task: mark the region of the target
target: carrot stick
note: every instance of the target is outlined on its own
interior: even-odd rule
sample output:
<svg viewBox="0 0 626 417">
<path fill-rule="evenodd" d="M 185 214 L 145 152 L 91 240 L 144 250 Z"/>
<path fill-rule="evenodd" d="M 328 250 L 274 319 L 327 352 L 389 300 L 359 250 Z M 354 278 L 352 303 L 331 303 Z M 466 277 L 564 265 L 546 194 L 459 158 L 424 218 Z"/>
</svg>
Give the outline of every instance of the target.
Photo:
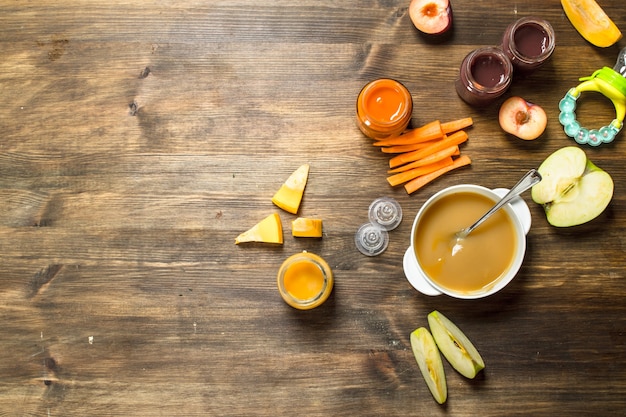
<svg viewBox="0 0 626 417">
<path fill-rule="evenodd" d="M 446 136 L 441 140 L 425 148 L 418 150 L 396 155 L 389 160 L 389 164 L 390 168 L 395 168 L 406 163 L 418 160 L 443 149 L 447 147 L 460 144 L 464 142 L 469 138 L 465 131 L 461 130 L 456 132 L 455 132 L 449 136 Z"/>
<path fill-rule="evenodd" d="M 423 142 L 416 143 L 414 144 L 389 146 L 381 147 L 381 151 L 384 153 L 403 153 L 418 150 L 428 146 L 441 139 L 440 139 Z"/>
<path fill-rule="evenodd" d="M 437 139 L 445 136 L 442 130 L 440 121 L 436 120 L 427 124 L 404 133 L 399 136 L 374 142 L 374 146 L 383 146 L 404 145 L 422 142 Z"/>
<path fill-rule="evenodd" d="M 473 125 L 473 120 L 470 116 L 465 118 L 463 118 L 443 123 L 441 123 L 442 131 L 443 129 L 444 134 L 448 134 L 464 129 Z"/>
<path fill-rule="evenodd" d="M 388 170 L 388 174 L 393 174 L 410 170 L 419 167 L 431 164 L 438 161 L 450 156 L 456 155 L 460 153 L 458 145 L 454 145 L 434 153 L 430 155 L 416 161 L 406 164 L 394 169 Z"/>
<path fill-rule="evenodd" d="M 453 164 L 453 159 L 449 156 L 446 158 L 438 161 L 427 165 L 408 170 L 408 171 L 401 172 L 388 177 L 387 180 L 391 186 L 396 187 L 394 186 L 400 185 L 416 178 L 420 176 L 426 175 L 432 172 L 436 171 L 445 167 Z"/>
<path fill-rule="evenodd" d="M 405 190 L 409 194 L 411 194 L 442 175 L 452 170 L 471 164 L 471 160 L 467 155 L 463 155 L 458 158 L 450 165 L 443 167 L 438 170 L 411 180 L 404 185 Z"/>
</svg>

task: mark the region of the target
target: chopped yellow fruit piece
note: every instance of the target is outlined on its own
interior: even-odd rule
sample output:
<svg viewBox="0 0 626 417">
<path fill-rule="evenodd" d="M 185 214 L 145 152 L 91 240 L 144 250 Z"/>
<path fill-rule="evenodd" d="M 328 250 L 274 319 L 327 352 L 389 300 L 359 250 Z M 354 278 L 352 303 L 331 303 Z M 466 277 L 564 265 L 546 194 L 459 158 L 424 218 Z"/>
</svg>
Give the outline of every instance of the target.
<svg viewBox="0 0 626 417">
<path fill-rule="evenodd" d="M 594 0 L 561 0 L 562 6 L 566 15 L 574 27 L 587 41 L 596 46 L 601 47 L 610 47 L 622 38 L 622 34 L 615 24 L 607 15 L 598 3 Z"/>
<path fill-rule="evenodd" d="M 283 240 L 282 225 L 279 214 L 275 213 L 268 216 L 264 219 L 248 230 L 239 235 L 234 242 L 237 244 L 245 242 L 258 242 L 282 244 Z"/>
<path fill-rule="evenodd" d="M 309 170 L 309 164 L 304 164 L 291 174 L 291 175 L 281 186 L 272 198 L 272 202 L 277 206 L 286 211 L 293 214 L 296 214 L 299 208 L 307 181 Z"/>
<path fill-rule="evenodd" d="M 292 236 L 297 237 L 322 237 L 322 220 L 318 219 L 304 218 L 300 217 L 292 221 Z"/>
</svg>

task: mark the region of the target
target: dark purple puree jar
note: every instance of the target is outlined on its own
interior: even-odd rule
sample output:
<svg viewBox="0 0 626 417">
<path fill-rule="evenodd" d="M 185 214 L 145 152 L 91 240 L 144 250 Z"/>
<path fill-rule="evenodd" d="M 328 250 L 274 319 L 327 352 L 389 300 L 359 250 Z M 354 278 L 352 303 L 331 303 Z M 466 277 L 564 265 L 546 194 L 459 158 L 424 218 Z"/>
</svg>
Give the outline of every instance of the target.
<svg viewBox="0 0 626 417">
<path fill-rule="evenodd" d="M 527 75 L 545 63 L 551 56 L 555 48 L 555 33 L 550 23 L 543 19 L 535 17 L 524 17 L 510 24 L 505 31 L 502 40 L 502 49 L 511 61 L 517 74 Z"/>
<path fill-rule="evenodd" d="M 511 82 L 512 78 L 513 68 L 511 62 L 501 49 L 497 47 L 484 47 L 475 50 L 468 54 L 461 63 L 459 75 L 455 82 L 455 87 L 458 94 L 464 101 L 473 106 L 486 106 L 506 92 Z"/>
</svg>

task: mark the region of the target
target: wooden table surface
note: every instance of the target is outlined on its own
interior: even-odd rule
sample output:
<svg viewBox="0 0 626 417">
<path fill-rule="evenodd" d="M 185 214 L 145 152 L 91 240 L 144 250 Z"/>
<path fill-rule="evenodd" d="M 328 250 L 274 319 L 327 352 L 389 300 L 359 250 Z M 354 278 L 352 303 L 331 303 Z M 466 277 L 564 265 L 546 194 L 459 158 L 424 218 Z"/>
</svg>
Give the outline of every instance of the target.
<svg viewBox="0 0 626 417">
<path fill-rule="evenodd" d="M 532 216 L 526 259 L 518 276 L 504 291 L 483 300 L 467 301 L 421 295 L 406 281 L 401 264 L 415 214 L 427 198 L 444 187 L 462 182 L 506 188 L 555 150 L 575 143 L 565 136 L 558 121 L 558 101 L 579 79 L 604 66 L 612 67 L 624 40 L 605 50 L 588 44 L 572 27 L 557 0 L 453 0 L 454 30 L 437 40 L 421 36 L 408 19 L 408 1 L 210 1 L 108 2 L 59 0 L 24 2 L 1 0 L 0 7 L 0 416 L 523 416 L 622 416 L 626 405 L 626 137 L 623 131 L 613 144 L 583 148 L 593 162 L 610 173 L 616 185 L 613 200 L 601 218 L 579 228 L 557 229 L 548 224 L 542 209 L 525 194 Z M 397 78 L 410 89 L 415 103 L 412 126 L 470 116 L 475 120 L 462 151 L 473 159 L 472 166 L 448 174 L 409 197 L 402 188 L 392 189 L 385 180 L 388 159 L 354 125 L 355 98 L 364 84 L 379 77 Z M 528 143 L 505 135 L 497 124 L 498 103 L 480 110 L 461 102 L 452 85 L 463 57 L 478 46 L 497 45 L 506 26 L 516 18 L 533 14 L 549 20 L 556 30 L 557 48 L 550 62 L 530 77 L 515 80 L 505 97 L 517 94 L 544 107 L 550 120 L 544 136 Z M 466 380 L 445 363 L 450 398 L 444 407 L 433 402 L 410 349 L 409 335 L 436 308 L 457 323 L 475 343 L 488 365 L 475 380 Z M 337 286 L 326 304 L 309 312 L 296 311 L 281 300 L 275 284 L 276 271 L 287 256 L 305 250 L 324 256 L 334 271 Z M 383 194 L 399 200 L 406 218 L 390 235 L 388 251 L 377 257 L 363 257 L 354 246 L 354 232 L 366 220 L 369 203 Z M 296 216 L 280 211 L 269 199 L 290 173 L 305 162 L 312 166 L 300 215 L 324 219 L 323 239 L 293 239 L 289 224 Z M 234 245 L 234 238 L 266 215 L 279 212 L 286 232 L 283 246 Z M 615 116 L 610 101 L 588 92 L 578 114 L 583 125 L 600 126 Z M 600 5 L 626 31 L 626 13 L 621 0 L 602 0 Z"/>
</svg>

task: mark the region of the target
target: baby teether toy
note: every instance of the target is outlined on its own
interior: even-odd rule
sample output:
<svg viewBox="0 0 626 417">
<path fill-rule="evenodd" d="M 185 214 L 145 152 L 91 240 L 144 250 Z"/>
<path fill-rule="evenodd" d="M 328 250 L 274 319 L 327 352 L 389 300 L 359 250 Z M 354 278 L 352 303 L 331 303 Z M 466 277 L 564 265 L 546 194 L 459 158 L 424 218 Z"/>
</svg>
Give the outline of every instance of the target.
<svg viewBox="0 0 626 417">
<path fill-rule="evenodd" d="M 560 113 L 559 120 L 563 126 L 566 134 L 580 144 L 588 144 L 592 146 L 597 146 L 603 143 L 611 143 L 622 128 L 626 112 L 626 47 L 620 51 L 616 64 L 613 68 L 605 67 L 594 72 L 591 76 L 580 78 L 581 84 L 569 90 L 559 104 Z M 599 92 L 612 101 L 616 111 L 616 116 L 608 126 L 604 126 L 598 129 L 587 129 L 581 126 L 576 119 L 576 102 L 582 93 L 588 91 Z"/>
</svg>

